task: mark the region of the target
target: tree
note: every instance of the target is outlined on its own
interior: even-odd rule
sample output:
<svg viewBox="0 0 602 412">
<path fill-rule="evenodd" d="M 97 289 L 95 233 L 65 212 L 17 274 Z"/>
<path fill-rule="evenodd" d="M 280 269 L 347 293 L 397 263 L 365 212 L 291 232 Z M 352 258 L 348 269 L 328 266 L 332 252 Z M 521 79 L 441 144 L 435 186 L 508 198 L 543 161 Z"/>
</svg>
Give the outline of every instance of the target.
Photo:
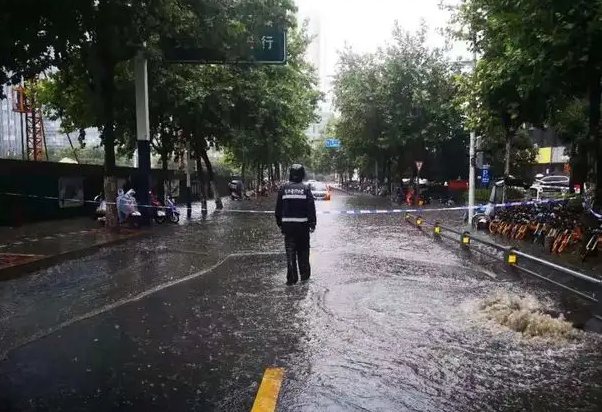
<svg viewBox="0 0 602 412">
<path fill-rule="evenodd" d="M 499 85 L 505 82 L 508 86 L 502 93 L 506 99 L 516 93 L 520 95 L 522 104 L 521 117 L 524 121 L 536 124 L 554 123 L 558 126 L 559 119 L 553 119 L 575 99 L 588 99 L 588 145 L 582 138 L 572 144 L 572 155 L 581 158 L 573 169 L 572 180 L 576 183 L 583 183 L 596 168 L 597 194 L 597 203 L 602 202 L 602 168 L 597 166 L 598 159 L 602 158 L 602 139 L 599 128 L 602 69 L 602 54 L 595 45 L 602 37 L 602 29 L 597 4 L 580 0 L 574 2 L 530 0 L 520 2 L 484 0 L 464 0 L 456 15 L 456 19 L 463 31 L 458 31 L 460 37 L 468 33 L 476 38 L 475 46 L 489 66 L 493 67 L 490 78 Z"/>
<path fill-rule="evenodd" d="M 249 169 L 255 172 L 258 180 L 262 180 L 266 167 L 270 178 L 279 180 L 281 166 L 291 164 L 309 156 L 310 149 L 305 134 L 306 129 L 313 120 L 320 94 L 316 89 L 317 80 L 315 70 L 302 58 L 310 41 L 304 26 L 299 29 L 289 31 L 288 56 L 288 65 L 281 67 L 260 67 L 239 69 L 237 80 L 233 87 L 237 97 L 231 119 L 234 126 L 230 138 L 224 144 L 231 162 L 241 168 L 243 178 Z"/>
<path fill-rule="evenodd" d="M 133 12 L 126 1 L 107 0 L 82 9 L 78 21 L 86 35 L 70 48 L 71 57 L 58 65 L 59 71 L 49 77 L 38 91 L 49 112 L 62 119 L 65 130 L 74 131 L 93 126 L 101 128 L 105 157 L 107 197 L 112 196 L 115 146 L 125 153 L 132 153 L 136 144 L 133 75 L 130 62 L 144 41 L 149 59 L 150 101 L 152 146 L 162 156 L 164 169 L 171 154 L 180 155 L 185 148 L 193 150 L 201 177 L 203 161 L 207 169 L 209 182 L 219 204 L 212 165 L 207 153 L 210 148 L 235 150 L 242 135 L 252 135 L 257 141 L 256 152 L 269 150 L 269 157 L 260 159 L 265 165 L 286 160 L 286 153 L 295 155 L 308 149 L 304 136 L 300 133 L 311 119 L 317 95 L 312 86 L 314 81 L 310 70 L 301 58 L 307 45 L 307 36 L 292 30 L 289 45 L 289 65 L 284 67 L 249 67 L 169 65 L 163 62 L 160 49 L 173 40 L 204 48 L 210 53 L 227 58 L 228 53 L 239 53 L 249 32 L 270 21 L 279 26 L 294 28 L 294 6 L 289 0 L 267 1 L 208 2 L 181 0 L 156 0 Z"/>
<path fill-rule="evenodd" d="M 434 178 L 450 178 L 447 170 L 436 163 L 444 147 L 449 148 L 462 143 L 466 133 L 462 128 L 459 110 L 454 103 L 457 87 L 453 81 L 454 65 L 445 59 L 441 50 L 425 47 L 427 29 L 424 23 L 419 31 L 413 34 L 405 32 L 396 24 L 393 30 L 393 41 L 376 53 L 360 55 L 347 48 L 340 56 L 334 83 L 335 104 L 341 114 L 336 127 L 337 133 L 347 151 L 349 162 L 359 170 L 360 176 L 400 181 L 403 176 L 416 176 L 415 161 L 423 161 L 425 166 L 420 176 Z"/>
<path fill-rule="evenodd" d="M 311 158 L 309 165 L 313 172 L 326 175 L 338 174 L 341 184 L 345 178 L 350 179 L 353 173 L 349 173 L 349 161 L 346 148 L 345 146 L 334 148 L 326 147 L 326 139 L 338 139 L 337 132 L 337 127 L 338 123 L 337 119 L 332 119 L 327 125 L 320 138 L 312 143 Z"/>
</svg>

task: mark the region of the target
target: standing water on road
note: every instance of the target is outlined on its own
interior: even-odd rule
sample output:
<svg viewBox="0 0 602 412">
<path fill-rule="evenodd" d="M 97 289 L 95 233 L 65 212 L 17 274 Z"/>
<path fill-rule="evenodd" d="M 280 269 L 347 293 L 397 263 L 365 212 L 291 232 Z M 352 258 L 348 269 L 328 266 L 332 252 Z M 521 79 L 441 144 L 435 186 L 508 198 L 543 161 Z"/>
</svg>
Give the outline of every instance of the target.
<svg viewBox="0 0 602 412">
<path fill-rule="evenodd" d="M 597 336 L 577 330 L 559 316 L 565 309 L 546 291 L 513 283 L 483 270 L 446 245 L 436 243 L 403 222 L 403 215 L 318 215 L 318 228 L 312 238 L 312 280 L 307 284 L 286 288 L 282 238 L 271 215 L 224 211 L 174 227 L 165 234 L 110 249 L 75 264 L 68 262 L 26 278 L 0 284 L 3 309 L 10 307 L 12 315 L 2 312 L 3 347 L 9 355 L 0 365 L 0 400 L 7 410 L 164 410 L 249 411 L 265 367 L 282 366 L 285 370 L 277 411 L 547 411 L 598 411 L 602 392 L 601 343 Z M 336 192 L 331 202 L 318 202 L 318 211 L 384 207 L 371 198 L 351 197 Z M 271 209 L 273 198 L 262 202 L 228 204 L 227 208 Z M 15 314 L 15 300 L 26 311 Z M 52 303 L 52 316 L 44 311 Z"/>
</svg>

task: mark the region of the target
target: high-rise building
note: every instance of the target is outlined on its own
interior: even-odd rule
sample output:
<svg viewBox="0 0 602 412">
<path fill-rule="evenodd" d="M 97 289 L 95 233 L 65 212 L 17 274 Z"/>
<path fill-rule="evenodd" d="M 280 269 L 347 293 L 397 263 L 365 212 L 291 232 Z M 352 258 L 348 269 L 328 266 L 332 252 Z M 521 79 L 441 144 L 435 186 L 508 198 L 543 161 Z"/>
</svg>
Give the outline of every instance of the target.
<svg viewBox="0 0 602 412">
<path fill-rule="evenodd" d="M 309 13 L 308 18 L 309 19 L 308 28 L 309 35 L 312 36 L 312 41 L 308 48 L 306 55 L 306 59 L 314 66 L 319 80 L 318 84 L 319 90 L 327 96 L 329 85 L 329 80 L 326 73 L 327 64 L 326 41 L 322 27 L 322 21 L 318 11 L 314 9 Z M 317 115 L 319 116 L 319 120 L 309 126 L 306 134 L 311 141 L 320 138 L 325 130 L 328 123 L 333 116 L 330 109 L 329 98 L 324 102 L 320 102 Z"/>
<path fill-rule="evenodd" d="M 4 85 L 2 88 L 2 92 L 6 97 L 0 101 L 0 157 L 7 158 L 20 158 L 22 153 L 21 140 L 21 119 L 20 115 L 12 110 L 14 104 L 12 92 L 12 87 Z"/>
</svg>

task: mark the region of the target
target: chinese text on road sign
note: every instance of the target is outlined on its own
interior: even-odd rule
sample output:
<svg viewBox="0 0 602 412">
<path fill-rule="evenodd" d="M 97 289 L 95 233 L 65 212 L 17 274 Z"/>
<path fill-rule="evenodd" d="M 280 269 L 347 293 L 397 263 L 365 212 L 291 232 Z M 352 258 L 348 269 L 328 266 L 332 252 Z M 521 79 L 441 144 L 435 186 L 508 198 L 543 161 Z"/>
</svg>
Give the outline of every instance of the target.
<svg viewBox="0 0 602 412">
<path fill-rule="evenodd" d="M 269 25 L 261 30 L 258 35 L 252 35 L 247 38 L 246 45 L 241 48 L 233 47 L 232 50 L 237 50 L 237 52 L 225 50 L 218 50 L 208 47 L 204 48 L 200 47 L 188 47 L 184 45 L 170 45 L 164 48 L 165 61 L 175 63 L 216 64 L 286 64 L 287 58 L 287 39 L 286 30 Z"/>
</svg>

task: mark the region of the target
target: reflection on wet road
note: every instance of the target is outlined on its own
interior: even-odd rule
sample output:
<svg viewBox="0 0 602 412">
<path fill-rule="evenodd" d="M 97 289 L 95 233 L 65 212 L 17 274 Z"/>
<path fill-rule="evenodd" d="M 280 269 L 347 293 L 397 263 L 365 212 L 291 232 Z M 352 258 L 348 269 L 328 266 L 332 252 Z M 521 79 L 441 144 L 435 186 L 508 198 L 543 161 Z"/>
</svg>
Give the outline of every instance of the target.
<svg viewBox="0 0 602 412">
<path fill-rule="evenodd" d="M 321 215 L 312 242 L 313 279 L 307 284 L 286 288 L 283 242 L 271 215 L 219 212 L 202 219 L 158 231 L 153 236 L 108 249 L 78 261 L 67 262 L 29 277 L 0 284 L 0 353 L 9 352 L 0 366 L 0 410 L 5 411 L 167 411 L 250 411 L 265 369 L 271 366 L 285 368 L 277 411 L 596 411 L 602 403 L 601 343 L 595 335 L 558 329 L 556 340 L 525 337 L 501 326 L 494 319 L 524 321 L 537 307 L 554 306 L 553 295 L 531 289 L 532 312 L 524 304 L 491 297 L 524 294 L 525 286 L 493 278 L 465 260 L 454 249 L 434 243 L 403 223 L 401 215 Z M 365 197 L 350 197 L 337 193 L 331 202 L 318 203 L 320 209 L 373 208 L 377 200 Z M 226 205 L 232 208 L 271 208 L 272 199 Z M 553 326 L 540 332 L 553 333 Z M 498 310 L 501 304 L 511 314 Z"/>
</svg>

